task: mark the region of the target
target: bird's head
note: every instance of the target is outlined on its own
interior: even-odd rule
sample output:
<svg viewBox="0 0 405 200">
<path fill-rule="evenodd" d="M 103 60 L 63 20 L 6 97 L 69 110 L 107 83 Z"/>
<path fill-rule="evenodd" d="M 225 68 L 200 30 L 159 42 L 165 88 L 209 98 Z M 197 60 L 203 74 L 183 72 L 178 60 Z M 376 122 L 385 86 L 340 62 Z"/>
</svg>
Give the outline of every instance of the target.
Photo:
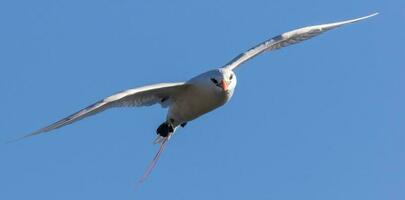
<svg viewBox="0 0 405 200">
<path fill-rule="evenodd" d="M 236 86 L 237 81 L 235 73 L 231 70 L 223 68 L 219 68 L 221 69 L 214 69 L 199 75 L 191 79 L 189 82 L 195 83 L 208 89 L 213 90 L 219 93 L 224 94 L 229 97 L 231 97 Z"/>
<path fill-rule="evenodd" d="M 220 69 L 219 69 L 211 71 L 212 73 L 209 74 L 209 77 L 211 84 L 215 86 L 222 91 L 228 93 L 233 93 L 234 88 L 235 90 L 237 79 L 236 81 L 236 76 L 232 70 L 222 68 Z"/>
</svg>

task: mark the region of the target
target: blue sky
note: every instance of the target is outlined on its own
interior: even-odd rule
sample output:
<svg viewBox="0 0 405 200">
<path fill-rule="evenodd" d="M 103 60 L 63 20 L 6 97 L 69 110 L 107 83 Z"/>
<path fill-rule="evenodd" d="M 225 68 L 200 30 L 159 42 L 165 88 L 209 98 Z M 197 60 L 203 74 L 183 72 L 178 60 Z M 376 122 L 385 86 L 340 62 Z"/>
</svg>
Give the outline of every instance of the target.
<svg viewBox="0 0 405 200">
<path fill-rule="evenodd" d="M 241 52 L 270 37 L 295 28 L 358 17 L 378 11 L 380 15 L 366 21 L 329 32 L 312 40 L 255 58 L 237 70 L 238 84 L 232 100 L 225 106 L 190 123 L 175 135 L 150 178 L 135 192 L 134 187 L 159 147 L 152 144 L 157 126 L 164 120 L 166 111 L 157 106 L 132 109 L 113 109 L 48 134 L 6 145 L 0 145 L 0 199 L 100 199 L 311 199 L 346 200 L 369 199 L 405 199 L 405 193 L 405 117 L 404 75 L 405 1 L 380 1 L 326 1 L 322 0 L 300 1 L 226 1 L 222 0 L 186 1 L 73 0 L 69 1 L 41 0 L 0 1 L 0 88 L 2 92 L 0 108 L 0 141 L 5 141 L 31 132 L 118 91 L 157 82 L 184 81 L 207 70 L 221 66 Z"/>
</svg>

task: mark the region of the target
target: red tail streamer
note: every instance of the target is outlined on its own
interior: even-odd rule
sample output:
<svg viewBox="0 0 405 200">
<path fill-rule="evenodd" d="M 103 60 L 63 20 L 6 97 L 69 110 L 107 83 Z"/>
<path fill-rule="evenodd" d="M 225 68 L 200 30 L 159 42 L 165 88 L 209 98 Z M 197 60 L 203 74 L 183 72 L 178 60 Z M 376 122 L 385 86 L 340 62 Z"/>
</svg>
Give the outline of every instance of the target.
<svg viewBox="0 0 405 200">
<path fill-rule="evenodd" d="M 147 179 L 154 169 L 161 155 L 165 149 L 166 146 L 168 141 L 168 137 L 166 137 L 161 144 L 159 150 L 152 161 L 151 162 L 143 176 L 140 178 L 138 183 L 141 184 Z"/>
</svg>

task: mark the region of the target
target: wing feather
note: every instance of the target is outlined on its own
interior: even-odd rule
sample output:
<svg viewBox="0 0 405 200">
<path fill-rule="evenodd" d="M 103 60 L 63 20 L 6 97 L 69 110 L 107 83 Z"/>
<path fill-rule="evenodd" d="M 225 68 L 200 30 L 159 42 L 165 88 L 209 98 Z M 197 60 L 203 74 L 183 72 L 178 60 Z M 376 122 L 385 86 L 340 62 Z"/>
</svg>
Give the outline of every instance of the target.
<svg viewBox="0 0 405 200">
<path fill-rule="evenodd" d="M 269 51 L 276 50 L 290 45 L 295 44 L 319 35 L 327 31 L 344 25 L 349 24 L 363 20 L 374 16 L 379 13 L 375 13 L 373 14 L 359 18 L 350 20 L 333 23 L 311 26 L 306 27 L 290 31 L 277 36 L 263 42 L 257 45 L 245 52 L 240 54 L 230 61 L 223 67 L 228 69 L 233 70 L 245 62 L 264 52 Z"/>
<path fill-rule="evenodd" d="M 150 85 L 132 89 L 117 93 L 93 104 L 75 113 L 52 124 L 36 131 L 17 140 L 32 136 L 59 128 L 69 124 L 73 123 L 82 119 L 98 113 L 112 107 L 124 107 L 129 106 L 133 107 L 144 106 L 149 106 L 158 103 L 162 104 L 162 106 L 168 106 L 168 100 L 175 98 L 176 95 L 187 87 L 187 83 L 161 83 L 159 84 Z M 161 100 L 165 99 L 164 102 Z"/>
</svg>

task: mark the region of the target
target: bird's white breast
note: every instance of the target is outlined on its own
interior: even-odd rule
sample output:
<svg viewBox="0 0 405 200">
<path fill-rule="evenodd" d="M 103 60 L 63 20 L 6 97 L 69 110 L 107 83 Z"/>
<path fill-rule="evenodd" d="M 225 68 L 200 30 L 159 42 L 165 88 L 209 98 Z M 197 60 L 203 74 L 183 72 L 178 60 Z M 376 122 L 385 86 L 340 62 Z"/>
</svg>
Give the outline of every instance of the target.
<svg viewBox="0 0 405 200">
<path fill-rule="evenodd" d="M 225 92 L 220 92 L 215 88 L 211 87 L 207 87 L 196 85 L 190 85 L 190 87 L 176 98 L 176 99 L 170 107 L 168 117 L 175 120 L 174 125 L 180 124 L 184 122 L 190 121 L 212 110 L 225 104 L 229 100 L 230 96 Z"/>
</svg>

